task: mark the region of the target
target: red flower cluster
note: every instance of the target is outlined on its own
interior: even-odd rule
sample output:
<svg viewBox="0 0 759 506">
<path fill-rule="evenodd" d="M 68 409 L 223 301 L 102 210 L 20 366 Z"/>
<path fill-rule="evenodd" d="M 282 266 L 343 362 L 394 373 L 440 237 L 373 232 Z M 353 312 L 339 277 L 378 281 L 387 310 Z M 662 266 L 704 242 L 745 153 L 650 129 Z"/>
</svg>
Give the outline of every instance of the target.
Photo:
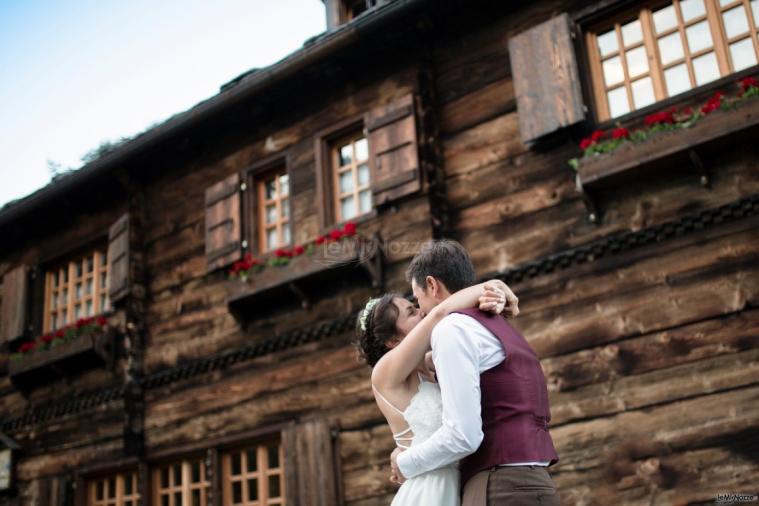
<svg viewBox="0 0 759 506">
<path fill-rule="evenodd" d="M 326 235 L 318 236 L 313 243 L 316 247 L 331 241 L 337 241 L 345 237 L 350 237 L 356 235 L 357 231 L 357 227 L 355 223 L 351 222 L 346 222 L 342 229 L 336 229 L 330 232 Z M 250 253 L 246 253 L 243 259 L 234 263 L 229 273 L 234 276 L 239 276 L 241 272 L 247 271 L 255 266 L 264 266 L 264 261 L 253 257 Z M 279 248 L 274 251 L 274 258 L 287 259 L 300 256 L 306 253 L 308 245 L 297 245 L 291 249 Z"/>
<path fill-rule="evenodd" d="M 661 124 L 673 124 L 675 120 L 673 115 L 675 111 L 673 107 L 670 111 L 662 111 L 648 115 L 644 120 L 645 125 L 650 126 Z"/>
<path fill-rule="evenodd" d="M 68 332 L 83 333 L 94 330 L 88 327 L 96 326 L 102 328 L 108 324 L 107 319 L 101 315 L 95 317 L 85 318 L 81 318 L 74 323 L 65 327 L 59 329 L 54 332 L 42 335 L 34 341 L 24 343 L 19 347 L 18 352 L 23 353 L 29 352 L 45 345 L 48 345 L 55 340 L 64 338 Z"/>
<path fill-rule="evenodd" d="M 621 139 L 628 138 L 630 134 L 627 128 L 621 127 L 619 127 L 614 130 L 613 130 L 611 135 L 612 139 Z"/>
<path fill-rule="evenodd" d="M 604 137 L 604 132 L 600 130 L 596 130 L 588 137 L 582 139 L 580 143 L 580 148 L 584 150 L 594 145 Z"/>
<path fill-rule="evenodd" d="M 231 272 L 235 275 L 242 271 L 246 271 L 257 265 L 261 265 L 262 261 L 253 257 L 251 253 L 246 253 L 243 259 L 234 263 Z"/>
<path fill-rule="evenodd" d="M 705 115 L 715 110 L 719 109 L 722 103 L 722 98 L 724 97 L 724 93 L 718 90 L 701 108 L 701 112 Z"/>
<path fill-rule="evenodd" d="M 759 88 L 759 80 L 752 76 L 743 78 L 740 82 L 741 87 L 743 92 L 747 92 L 749 88 L 754 87 Z"/>
</svg>

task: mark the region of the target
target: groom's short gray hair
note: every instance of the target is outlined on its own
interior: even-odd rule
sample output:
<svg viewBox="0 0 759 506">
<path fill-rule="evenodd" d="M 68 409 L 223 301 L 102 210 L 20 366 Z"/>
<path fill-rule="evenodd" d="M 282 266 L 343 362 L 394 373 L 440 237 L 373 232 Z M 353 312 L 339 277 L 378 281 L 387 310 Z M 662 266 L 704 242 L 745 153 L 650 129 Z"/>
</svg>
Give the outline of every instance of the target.
<svg viewBox="0 0 759 506">
<path fill-rule="evenodd" d="M 406 271 L 407 281 L 415 280 L 417 285 L 426 291 L 426 277 L 431 276 L 443 283 L 451 294 L 475 283 L 475 273 L 473 265 L 467 252 L 459 242 L 446 239 L 426 241 L 411 261 Z"/>
</svg>

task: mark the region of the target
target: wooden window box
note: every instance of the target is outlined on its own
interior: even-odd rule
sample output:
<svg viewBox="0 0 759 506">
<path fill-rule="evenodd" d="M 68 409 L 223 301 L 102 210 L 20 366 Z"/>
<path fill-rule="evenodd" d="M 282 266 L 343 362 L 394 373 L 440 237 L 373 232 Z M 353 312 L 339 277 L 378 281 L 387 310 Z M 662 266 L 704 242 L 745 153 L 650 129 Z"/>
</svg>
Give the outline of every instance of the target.
<svg viewBox="0 0 759 506">
<path fill-rule="evenodd" d="M 106 365 L 112 365 L 114 356 L 112 331 L 108 330 L 105 333 L 81 336 L 50 349 L 31 352 L 19 359 L 9 361 L 9 375 L 13 384 L 20 388 L 26 389 L 75 374 L 81 371 L 95 367 Z"/>
<path fill-rule="evenodd" d="M 577 186 L 584 194 L 592 222 L 598 218 L 597 193 L 599 189 L 608 188 L 654 172 L 662 173 L 691 168 L 698 176 L 702 185 L 708 185 L 709 177 L 707 161 L 709 156 L 754 137 L 759 129 L 759 99 L 748 99 L 736 105 L 736 109 L 715 111 L 699 120 L 690 128 L 659 132 L 640 143 L 626 143 L 613 152 L 581 159 L 577 169 Z"/>
<path fill-rule="evenodd" d="M 338 290 L 341 285 L 347 283 L 353 284 L 366 281 L 376 288 L 381 288 L 383 284 L 383 266 L 380 240 L 376 237 L 369 239 L 355 236 L 339 241 L 317 246 L 313 254 L 292 258 L 287 266 L 269 266 L 262 271 L 254 274 L 249 282 L 235 281 L 230 284 L 230 294 L 227 301 L 230 312 L 240 321 L 244 323 L 265 314 L 275 308 L 288 306 L 288 301 L 298 300 L 303 308 L 310 307 L 312 298 L 318 298 Z"/>
</svg>

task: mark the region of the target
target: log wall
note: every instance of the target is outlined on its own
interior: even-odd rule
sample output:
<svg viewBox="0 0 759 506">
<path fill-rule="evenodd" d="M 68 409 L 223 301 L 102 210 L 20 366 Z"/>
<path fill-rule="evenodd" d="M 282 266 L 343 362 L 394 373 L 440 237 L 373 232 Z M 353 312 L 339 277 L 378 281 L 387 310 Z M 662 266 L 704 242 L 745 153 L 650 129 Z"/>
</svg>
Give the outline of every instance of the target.
<svg viewBox="0 0 759 506">
<path fill-rule="evenodd" d="M 421 242 L 435 235 L 430 207 L 447 209 L 448 234 L 469 249 L 478 274 L 503 273 L 595 241 L 646 230 L 759 194 L 759 147 L 741 146 L 710 161 L 711 187 L 700 187 L 697 177 L 682 171 L 653 175 L 604 192 L 601 223 L 591 224 L 566 160 L 577 155 L 576 140 L 568 134 L 547 147 L 531 148 L 520 142 L 518 111 L 508 61 L 508 37 L 557 12 L 574 8 L 570 3 L 543 2 L 511 15 L 463 16 L 458 24 L 445 19 L 427 42 L 427 60 L 387 61 L 372 71 L 382 78 L 349 82 L 309 108 L 305 118 L 290 110 L 269 129 L 259 126 L 241 134 L 245 142 L 218 142 L 195 164 L 173 167 L 163 159 L 151 160 L 157 170 L 166 162 L 170 169 L 140 182 L 142 212 L 146 279 L 145 340 L 141 366 L 145 384 L 142 434 L 147 455 L 293 420 L 328 419 L 337 429 L 338 464 L 344 502 L 353 506 L 388 505 L 394 489 L 386 477 L 393 440 L 372 398 L 368 368 L 357 360 L 348 328 L 324 332 L 323 338 L 199 372 L 187 372 L 193 363 L 345 317 L 360 308 L 373 291 L 369 285 L 342 286 L 336 294 L 316 299 L 308 311 L 291 304 L 258 320 L 245 332 L 228 311 L 226 299 L 235 289 L 222 273 L 205 273 L 203 200 L 205 187 L 270 155 L 288 153 L 295 244 L 311 240 L 319 233 L 313 134 L 338 122 L 425 86 L 434 113 L 444 182 L 443 206 L 431 204 L 430 193 L 418 195 L 360 225 L 362 234 L 378 233 L 387 242 L 386 289 L 407 292 L 403 269 Z M 553 430 L 561 462 L 551 469 L 565 504 L 681 504 L 712 501 L 719 491 L 748 492 L 759 479 L 759 383 L 759 233 L 755 215 L 693 229 L 641 246 L 627 247 L 588 262 L 517 279 L 512 285 L 524 311 L 515 322 L 541 356 L 549 386 Z M 62 479 L 79 466 L 106 462 L 123 455 L 124 403 L 118 399 L 40 421 L 14 423 L 8 433 L 29 448 L 19 466 L 21 503 L 36 504 L 57 488 L 48 481 Z M 94 370 L 63 384 L 35 390 L 27 398 L 15 390 L 6 376 L 0 377 L 0 409 L 6 422 L 56 401 L 122 384 L 125 360 L 114 371 Z M 46 235 L 44 248 L 62 248 L 110 225 L 129 204 L 75 217 L 69 227 Z M 41 245 L 30 244 L 0 262 L 3 267 L 34 260 Z M 177 379 L 157 380 L 166 371 L 176 371 Z"/>
</svg>

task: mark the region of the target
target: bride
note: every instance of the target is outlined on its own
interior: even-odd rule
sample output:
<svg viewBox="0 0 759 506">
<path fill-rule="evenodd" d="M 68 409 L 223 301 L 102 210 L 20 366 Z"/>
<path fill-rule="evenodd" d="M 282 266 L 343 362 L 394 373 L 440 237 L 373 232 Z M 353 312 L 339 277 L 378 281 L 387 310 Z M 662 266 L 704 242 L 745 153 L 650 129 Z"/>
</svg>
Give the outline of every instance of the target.
<svg viewBox="0 0 759 506">
<path fill-rule="evenodd" d="M 442 425 L 442 404 L 440 391 L 430 374 L 429 350 L 431 333 L 435 325 L 451 312 L 474 307 L 497 313 L 503 312 L 508 297 L 507 315 L 517 315 L 516 297 L 501 280 L 492 280 L 457 291 L 425 315 L 413 304 L 401 296 L 391 293 L 369 301 L 359 315 L 356 327 L 357 345 L 362 356 L 373 369 L 371 379 L 375 399 L 391 430 L 397 446 L 406 449 L 427 439 Z M 392 501 L 393 506 L 415 506 L 422 505 L 459 506 L 459 472 L 454 464 L 428 472 L 405 481 Z"/>
</svg>

